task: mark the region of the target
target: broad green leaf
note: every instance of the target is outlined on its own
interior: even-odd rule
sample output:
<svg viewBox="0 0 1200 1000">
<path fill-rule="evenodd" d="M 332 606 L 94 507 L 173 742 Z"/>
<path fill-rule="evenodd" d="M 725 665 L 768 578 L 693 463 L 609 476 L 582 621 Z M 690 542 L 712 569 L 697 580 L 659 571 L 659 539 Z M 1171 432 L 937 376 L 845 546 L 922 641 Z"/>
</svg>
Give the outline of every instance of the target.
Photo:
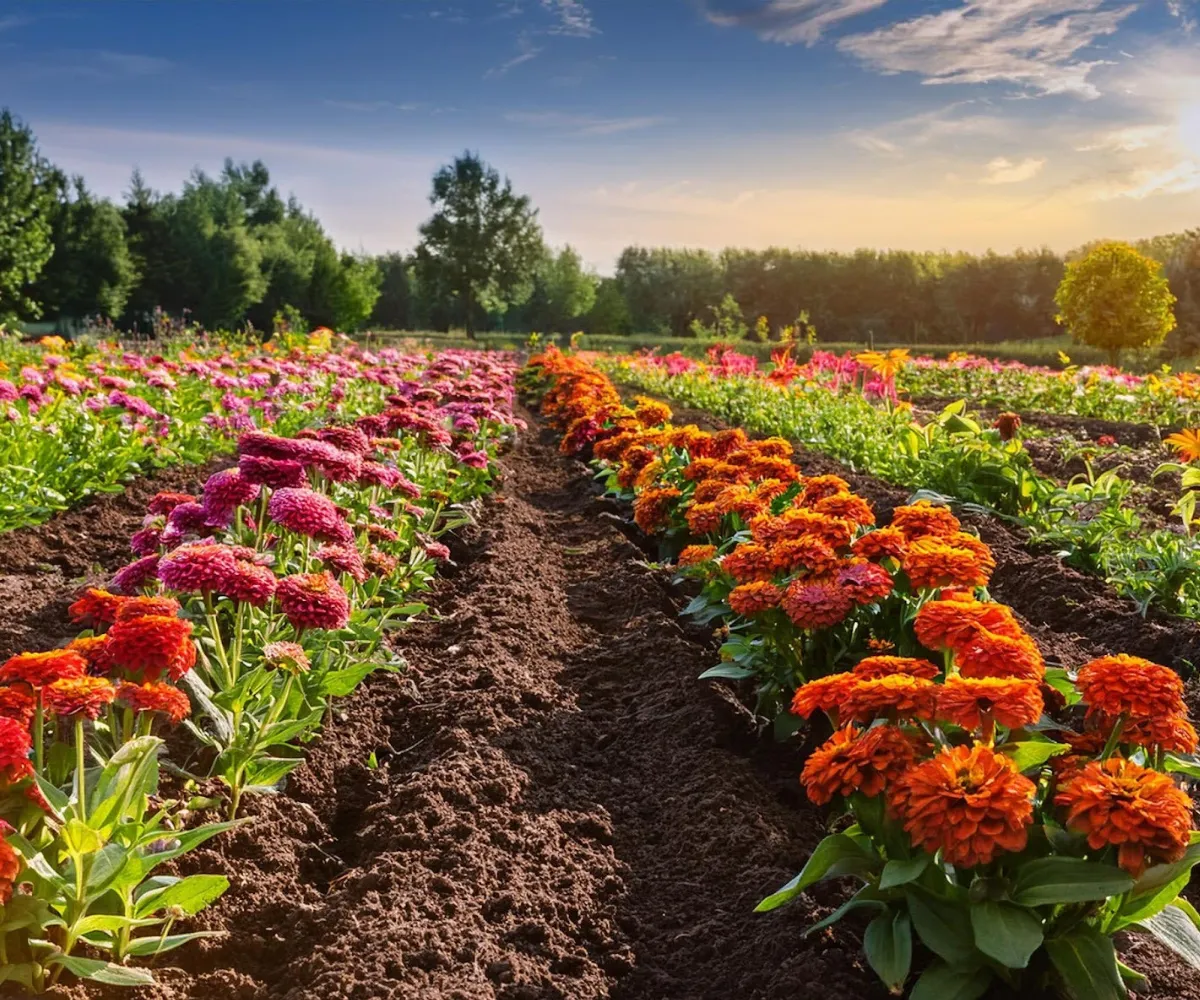
<svg viewBox="0 0 1200 1000">
<path fill-rule="evenodd" d="M 1200 933 L 1189 915 L 1178 906 L 1169 905 L 1160 912 L 1133 925 L 1133 929 L 1146 931 L 1179 955 L 1195 968 L 1200 969 Z"/>
<path fill-rule="evenodd" d="M 810 886 L 823 879 L 835 875 L 860 874 L 870 870 L 879 863 L 851 838 L 842 834 L 836 834 L 825 838 L 817 845 L 803 869 L 795 878 L 759 903 L 754 912 L 768 912 L 792 900 Z"/>
<path fill-rule="evenodd" d="M 229 887 L 229 880 L 223 875 L 199 874 L 190 876 L 164 888 L 156 893 L 148 893 L 139 899 L 136 909 L 137 916 L 145 916 L 168 907 L 179 907 L 189 916 L 193 916 L 220 897 Z"/>
<path fill-rule="evenodd" d="M 58 954 L 50 957 L 46 963 L 52 965 L 60 965 L 77 977 L 117 986 L 137 986 L 152 985 L 156 982 L 148 970 L 130 968 L 99 960 Z"/>
<path fill-rule="evenodd" d="M 979 961 L 980 956 L 975 947 L 974 937 L 964 904 L 956 904 L 934 896 L 920 889 L 908 888 L 904 893 L 914 927 L 925 946 L 953 967 L 971 966 Z"/>
<path fill-rule="evenodd" d="M 977 1000 L 985 993 L 992 981 L 992 973 L 985 967 L 966 970 L 953 968 L 940 960 L 934 960 L 921 975 L 910 993 L 909 1000 Z"/>
<path fill-rule="evenodd" d="M 32 963 L 13 963 L 11 964 L 0 964 L 0 984 L 10 982 L 18 984 L 31 992 L 33 988 L 34 975 L 38 968 Z"/>
<path fill-rule="evenodd" d="M 866 885 L 857 893 L 835 910 L 819 921 L 805 929 L 802 936 L 807 937 L 835 924 L 853 910 L 866 908 L 882 911 L 887 910 L 887 904 L 880 896 L 879 892 L 872 885 Z"/>
<path fill-rule="evenodd" d="M 321 691 L 323 695 L 334 697 L 344 697 L 350 695 L 364 679 L 382 666 L 376 662 L 367 661 L 353 666 L 330 672 L 322 678 Z"/>
<path fill-rule="evenodd" d="M 1088 927 L 1082 925 L 1067 935 L 1052 937 L 1045 942 L 1046 951 L 1068 994 L 1075 1000 L 1126 1000 L 1127 993 L 1118 968 L 1116 955 L 1111 939 Z"/>
<path fill-rule="evenodd" d="M 227 936 L 228 932 L 221 930 L 210 930 L 170 935 L 163 937 L 151 935 L 134 939 L 126 950 L 131 957 L 145 957 L 163 953 L 195 940 Z"/>
<path fill-rule="evenodd" d="M 68 851 L 76 855 L 85 855 L 99 851 L 105 844 L 104 838 L 95 830 L 82 821 L 76 818 L 71 818 L 65 825 L 61 832 L 61 836 Z"/>
<path fill-rule="evenodd" d="M 74 925 L 75 933 L 80 936 L 97 932 L 114 933 L 128 927 L 149 926 L 160 922 L 152 919 L 145 919 L 131 918 L 115 914 L 109 915 L 98 914 L 85 917 Z"/>
<path fill-rule="evenodd" d="M 909 916 L 903 911 L 885 911 L 870 922 L 864 935 L 864 948 L 869 964 L 892 993 L 899 994 L 910 972 L 912 955 L 912 932 Z"/>
<path fill-rule="evenodd" d="M 1129 891 L 1134 885 L 1133 878 L 1119 868 L 1069 857 L 1048 857 L 1025 862 L 1020 868 L 1010 895 L 1014 902 L 1030 907 L 1043 905 L 1100 900 Z"/>
<path fill-rule="evenodd" d="M 730 664 L 721 663 L 706 670 L 697 679 L 723 679 L 740 680 L 756 676 L 753 671 Z"/>
<path fill-rule="evenodd" d="M 922 855 L 916 858 L 907 860 L 889 860 L 884 867 L 879 884 L 880 889 L 884 890 L 907 884 L 914 881 L 922 875 L 932 859 L 927 855 Z"/>
<path fill-rule="evenodd" d="M 1023 773 L 1042 767 L 1054 756 L 1068 752 L 1070 747 L 1064 744 L 1033 740 L 1001 745 L 997 749 L 1012 760 L 1017 770 Z"/>
<path fill-rule="evenodd" d="M 976 949 L 1010 969 L 1026 969 L 1031 957 L 1043 943 L 1042 924 L 1030 910 L 1010 903 L 987 900 L 970 905 L 970 917 Z"/>
<path fill-rule="evenodd" d="M 94 899 L 109 889 L 122 871 L 130 854 L 129 849 L 115 843 L 110 843 L 94 854 L 87 872 L 87 895 L 89 899 Z"/>
</svg>

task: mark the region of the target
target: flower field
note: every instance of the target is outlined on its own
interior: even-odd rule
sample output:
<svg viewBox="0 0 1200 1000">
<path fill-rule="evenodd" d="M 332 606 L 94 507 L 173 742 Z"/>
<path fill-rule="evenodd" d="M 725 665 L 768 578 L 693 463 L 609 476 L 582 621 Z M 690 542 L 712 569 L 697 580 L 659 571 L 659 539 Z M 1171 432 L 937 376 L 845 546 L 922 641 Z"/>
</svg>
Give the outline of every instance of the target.
<svg viewBox="0 0 1200 1000">
<path fill-rule="evenodd" d="M 74 486 L 45 464 L 36 515 L 17 499 L 0 554 L 0 879 L 2 995 L 173 1000 L 684 998 L 1200 997 L 1200 923 L 1189 882 L 1200 849 L 1191 793 L 1200 774 L 1191 675 L 1200 637 L 1187 603 L 1168 608 L 1030 538 L 1052 499 L 1031 428 L 988 426 L 957 410 L 925 416 L 877 393 L 753 369 L 731 354 L 700 370 L 547 351 L 524 366 L 501 353 L 370 351 L 320 336 L 251 348 L 212 343 L 147 357 L 120 349 L 10 344 L 11 447 L 27 451 L 60 426 L 61 468 L 94 463 Z M 1189 540 L 1137 494 L 1144 529 Z M 1026 469 L 1033 492 L 979 472 L 1000 467 Z M 159 418 L 111 402 L 114 391 L 149 401 Z M 106 433 L 123 455 L 92 455 L 88 438 Z M 1186 434 L 1172 476 L 1189 488 Z M 936 467 L 953 460 L 971 474 L 954 481 Z"/>
</svg>

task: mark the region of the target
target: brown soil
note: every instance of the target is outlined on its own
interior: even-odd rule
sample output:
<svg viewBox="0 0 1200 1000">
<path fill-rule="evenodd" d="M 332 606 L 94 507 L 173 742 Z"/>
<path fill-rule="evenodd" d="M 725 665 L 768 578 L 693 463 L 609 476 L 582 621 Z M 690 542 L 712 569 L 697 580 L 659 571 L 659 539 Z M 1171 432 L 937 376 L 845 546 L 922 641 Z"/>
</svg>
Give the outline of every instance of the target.
<svg viewBox="0 0 1200 1000">
<path fill-rule="evenodd" d="M 56 516 L 45 524 L 4 533 L 0 555 L 0 661 L 17 652 L 52 648 L 77 634 L 65 611 L 82 586 L 106 583 L 111 573 L 134 558 L 129 548 L 129 538 L 140 527 L 149 501 L 158 491 L 197 492 L 209 474 L 230 464 L 230 459 L 216 459 L 203 466 L 172 467 L 136 481 L 121 493 L 100 495 L 85 505 Z"/>
</svg>

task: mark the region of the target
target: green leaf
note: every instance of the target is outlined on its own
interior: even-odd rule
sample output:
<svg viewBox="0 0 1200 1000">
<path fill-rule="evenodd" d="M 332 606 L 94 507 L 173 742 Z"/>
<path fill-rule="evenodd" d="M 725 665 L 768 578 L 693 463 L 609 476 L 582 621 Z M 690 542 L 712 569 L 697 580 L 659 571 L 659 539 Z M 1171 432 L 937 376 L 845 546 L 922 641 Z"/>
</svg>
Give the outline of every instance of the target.
<svg viewBox="0 0 1200 1000">
<path fill-rule="evenodd" d="M 1047 684 L 1063 695 L 1069 706 L 1078 703 L 1081 697 L 1078 689 L 1066 670 L 1061 667 L 1047 667 L 1043 678 Z"/>
<path fill-rule="evenodd" d="M 807 937 L 835 924 L 850 912 L 856 909 L 868 908 L 883 911 L 887 910 L 887 903 L 881 898 L 878 890 L 868 884 L 852 897 L 835 910 L 819 921 L 805 929 L 802 936 Z"/>
<path fill-rule="evenodd" d="M 34 975 L 38 968 L 34 963 L 19 963 L 17 964 L 6 964 L 0 965 L 0 984 L 8 982 L 17 983 L 29 991 L 33 990 Z"/>
<path fill-rule="evenodd" d="M 967 970 L 954 968 L 939 960 L 934 960 L 921 975 L 911 991 L 909 1000 L 977 1000 L 985 993 L 992 981 L 992 973 L 985 967 Z"/>
<path fill-rule="evenodd" d="M 63 842 L 69 852 L 77 856 L 97 852 L 103 847 L 105 842 L 102 836 L 82 821 L 76 818 L 71 818 L 66 824 L 61 832 Z"/>
<path fill-rule="evenodd" d="M 1111 939 L 1090 927 L 1082 926 L 1066 935 L 1052 937 L 1046 941 L 1045 948 L 1055 969 L 1073 1000 L 1126 1000 L 1127 993 L 1118 969 L 1116 954 Z"/>
<path fill-rule="evenodd" d="M 100 932 L 112 934 L 128 927 L 148 926 L 160 922 L 156 920 L 131 918 L 120 915 L 95 914 L 85 917 L 74 925 L 74 933 L 79 936 Z"/>
<path fill-rule="evenodd" d="M 1119 974 L 1124 982 L 1131 983 L 1136 986 L 1144 985 L 1148 983 L 1148 978 L 1144 975 L 1128 966 L 1118 959 L 1117 964 Z"/>
<path fill-rule="evenodd" d="M 131 957 L 146 957 L 169 951 L 189 942 L 201 939 L 227 936 L 228 932 L 221 930 L 207 930 L 166 936 L 165 938 L 157 936 L 147 936 L 134 939 L 128 947 L 127 952 Z"/>
<path fill-rule="evenodd" d="M 1178 755 L 1169 753 L 1164 756 L 1164 769 L 1169 772 L 1184 774 L 1193 778 L 1200 779 L 1200 760 L 1194 755 Z"/>
<path fill-rule="evenodd" d="M 88 899 L 93 899 L 109 889 L 123 869 L 130 854 L 130 850 L 114 842 L 106 845 L 92 857 L 90 868 L 88 869 L 86 882 Z"/>
<path fill-rule="evenodd" d="M 885 911 L 870 922 L 865 933 L 864 948 L 869 964 L 892 993 L 899 994 L 909 974 L 912 955 L 912 933 L 910 919 L 904 911 Z"/>
<path fill-rule="evenodd" d="M 51 956 L 46 964 L 62 966 L 77 977 L 117 986 L 136 986 L 153 985 L 155 981 L 150 971 L 119 966 L 110 962 L 60 954 Z"/>
<path fill-rule="evenodd" d="M 997 749 L 1012 760 L 1017 770 L 1023 773 L 1040 768 L 1053 757 L 1069 751 L 1070 747 L 1064 744 L 1044 741 L 1023 741 L 1001 745 Z"/>
<path fill-rule="evenodd" d="M 199 874 L 187 877 L 156 892 L 146 894 L 139 898 L 136 910 L 137 916 L 145 916 L 168 907 L 179 907 L 189 916 L 193 916 L 224 894 L 229 887 L 229 880 L 223 875 Z"/>
<path fill-rule="evenodd" d="M 861 874 L 873 869 L 879 863 L 851 838 L 842 834 L 828 836 L 818 844 L 801 872 L 788 883 L 759 903 L 753 912 L 768 912 L 788 903 L 810 886 L 825 878 L 836 875 Z"/>
<path fill-rule="evenodd" d="M 1013 901 L 1024 906 L 1035 906 L 1099 900 L 1124 893 L 1133 888 L 1134 880 L 1127 873 L 1116 867 L 1069 857 L 1047 857 L 1026 862 L 1020 868 L 1010 896 Z"/>
<path fill-rule="evenodd" d="M 879 889 L 884 890 L 907 884 L 916 880 L 922 875 L 932 859 L 927 855 L 922 855 L 916 858 L 907 860 L 889 860 L 884 867 L 879 884 Z"/>
<path fill-rule="evenodd" d="M 380 668 L 380 664 L 371 661 L 367 661 L 353 666 L 330 672 L 322 678 L 321 691 L 323 695 L 334 697 L 344 697 L 350 695 L 366 677 L 376 670 Z"/>
<path fill-rule="evenodd" d="M 1043 943 L 1042 925 L 1035 915 L 1023 907 L 1004 902 L 988 900 L 970 905 L 970 917 L 976 949 L 1010 969 L 1026 969 L 1031 957 Z"/>
<path fill-rule="evenodd" d="M 1133 925 L 1133 929 L 1146 931 L 1179 955 L 1195 968 L 1200 969 L 1200 932 L 1186 912 L 1176 905 L 1169 905 L 1160 912 Z"/>
<path fill-rule="evenodd" d="M 720 679 L 741 680 L 755 676 L 755 672 L 732 664 L 722 663 L 707 669 L 697 679 Z"/>
<path fill-rule="evenodd" d="M 966 907 L 937 897 L 917 888 L 907 888 L 904 893 L 913 925 L 925 946 L 952 966 L 961 967 L 977 963 L 980 957 L 975 947 L 974 938 L 966 912 Z"/>
</svg>

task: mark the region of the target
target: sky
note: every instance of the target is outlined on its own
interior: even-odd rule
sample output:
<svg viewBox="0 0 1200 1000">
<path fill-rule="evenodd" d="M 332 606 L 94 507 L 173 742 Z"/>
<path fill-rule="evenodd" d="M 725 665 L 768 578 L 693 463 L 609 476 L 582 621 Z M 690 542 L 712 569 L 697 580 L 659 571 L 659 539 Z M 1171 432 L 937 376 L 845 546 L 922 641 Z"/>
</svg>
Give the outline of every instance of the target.
<svg viewBox="0 0 1200 1000">
<path fill-rule="evenodd" d="M 265 161 L 282 192 L 295 194 L 343 247 L 370 252 L 411 249 L 426 216 L 431 174 L 464 150 L 477 151 L 533 200 L 550 244 L 570 243 L 603 273 L 626 245 L 945 249 L 1005 251 L 1045 245 L 1061 251 L 1095 238 L 1133 239 L 1200 226 L 1200 0 L 221 0 L 0 2 L 0 102 L 32 126 L 44 154 L 104 195 L 120 199 L 134 166 L 159 190 L 177 190 L 193 168 L 217 173 L 225 157 Z"/>
</svg>

